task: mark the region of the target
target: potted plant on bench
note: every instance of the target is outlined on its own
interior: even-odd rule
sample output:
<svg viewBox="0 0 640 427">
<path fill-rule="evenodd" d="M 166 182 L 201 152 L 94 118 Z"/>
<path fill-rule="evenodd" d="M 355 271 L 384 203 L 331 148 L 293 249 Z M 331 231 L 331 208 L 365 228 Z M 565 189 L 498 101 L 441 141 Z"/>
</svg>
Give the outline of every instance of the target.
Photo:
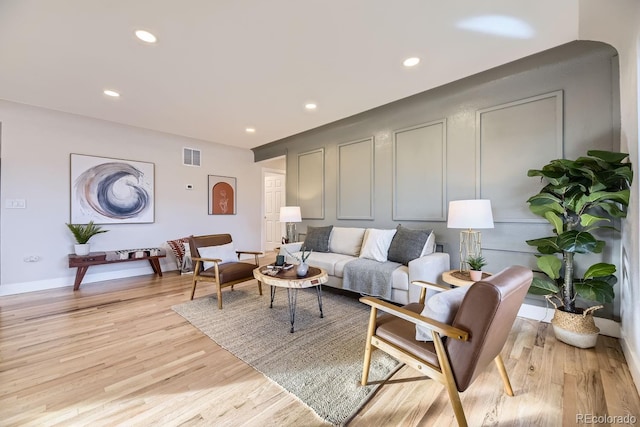
<svg viewBox="0 0 640 427">
<path fill-rule="evenodd" d="M 75 253 L 77 255 L 87 255 L 90 251 L 90 247 L 89 240 L 96 234 L 107 232 L 109 230 L 103 230 L 101 226 L 96 225 L 91 221 L 87 224 L 73 224 L 67 223 L 66 225 L 72 233 L 75 239 L 77 244 L 74 245 Z"/>
</svg>

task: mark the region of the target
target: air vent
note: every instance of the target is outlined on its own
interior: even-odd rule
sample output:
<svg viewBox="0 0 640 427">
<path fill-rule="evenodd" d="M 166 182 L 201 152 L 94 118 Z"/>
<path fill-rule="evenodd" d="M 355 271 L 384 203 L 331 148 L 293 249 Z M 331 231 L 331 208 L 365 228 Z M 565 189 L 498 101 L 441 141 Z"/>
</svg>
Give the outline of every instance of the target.
<svg viewBox="0 0 640 427">
<path fill-rule="evenodd" d="M 183 164 L 191 166 L 201 166 L 201 154 L 200 150 L 189 148 L 183 148 Z"/>
</svg>

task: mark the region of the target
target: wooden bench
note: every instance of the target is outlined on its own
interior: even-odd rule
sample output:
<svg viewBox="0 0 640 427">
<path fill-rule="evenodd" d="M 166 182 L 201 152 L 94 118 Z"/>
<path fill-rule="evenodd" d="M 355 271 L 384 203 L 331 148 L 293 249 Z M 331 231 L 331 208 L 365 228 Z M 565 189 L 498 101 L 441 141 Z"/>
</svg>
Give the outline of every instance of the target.
<svg viewBox="0 0 640 427">
<path fill-rule="evenodd" d="M 77 268 L 74 286 L 74 291 L 78 290 L 86 272 L 90 266 L 107 264 L 124 262 L 148 260 L 155 274 L 162 275 L 159 259 L 167 256 L 165 250 L 160 248 L 149 248 L 145 249 L 134 249 L 100 252 L 92 252 L 87 255 L 68 254 L 69 264 L 69 268 Z"/>
</svg>

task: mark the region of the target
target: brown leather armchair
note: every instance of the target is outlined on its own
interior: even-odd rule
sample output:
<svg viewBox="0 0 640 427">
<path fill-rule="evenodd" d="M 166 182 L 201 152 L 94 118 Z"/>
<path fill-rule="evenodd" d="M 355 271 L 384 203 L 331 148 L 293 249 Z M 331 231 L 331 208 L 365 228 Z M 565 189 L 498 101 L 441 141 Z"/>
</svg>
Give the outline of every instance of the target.
<svg viewBox="0 0 640 427">
<path fill-rule="evenodd" d="M 359 300 L 371 306 L 371 312 L 365 351 L 362 381 L 362 386 L 367 384 L 372 349 L 378 348 L 433 379 L 443 384 L 447 390 L 459 426 L 466 426 L 467 422 L 458 392 L 464 392 L 493 359 L 496 364 L 503 380 L 505 391 L 509 396 L 513 396 L 513 391 L 500 353 L 507 339 L 518 312 L 532 280 L 532 270 L 519 266 L 512 266 L 484 280 L 471 285 L 463 299 L 451 326 L 420 315 L 424 307 L 424 303 L 413 303 L 403 307 L 398 307 L 372 297 L 364 297 Z M 427 326 L 431 331 L 433 342 L 416 341 L 416 325 Z M 377 316 L 377 309 L 387 312 L 381 316 Z"/>
<path fill-rule="evenodd" d="M 189 242 L 192 259 L 195 263 L 194 267 L 192 291 L 190 300 L 193 300 L 197 283 L 201 281 L 211 282 L 215 283 L 217 288 L 218 308 L 222 310 L 222 288 L 227 287 L 232 287 L 238 283 L 253 279 L 253 270 L 259 266 L 258 257 L 263 252 L 245 251 L 233 251 L 237 260 L 214 258 L 208 258 L 200 253 L 205 252 L 204 248 L 219 247 L 221 248 L 232 243 L 232 238 L 230 234 L 213 234 L 215 235 L 189 236 Z M 240 262 L 239 259 L 241 254 L 247 254 L 254 255 L 254 263 Z M 258 286 L 259 294 L 262 295 L 262 284 L 258 280 Z M 213 264 L 205 269 L 204 262 Z"/>
</svg>

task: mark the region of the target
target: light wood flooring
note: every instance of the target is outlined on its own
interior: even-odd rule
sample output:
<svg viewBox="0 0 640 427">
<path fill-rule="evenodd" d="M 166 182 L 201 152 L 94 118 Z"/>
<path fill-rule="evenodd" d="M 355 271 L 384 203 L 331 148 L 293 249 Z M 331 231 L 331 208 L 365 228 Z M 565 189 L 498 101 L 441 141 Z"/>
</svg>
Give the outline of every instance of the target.
<svg viewBox="0 0 640 427">
<path fill-rule="evenodd" d="M 221 348 L 171 310 L 171 306 L 189 300 L 190 277 L 168 272 L 161 278 L 145 276 L 84 285 L 74 293 L 71 287 L 0 297 L 0 426 L 88 425 L 165 426 L 320 426 L 324 424 L 311 410 L 252 368 Z M 547 324 L 519 318 L 502 353 L 516 396 L 504 396 L 500 377 L 493 363 L 461 397 L 470 425 L 539 426 L 577 425 L 577 414 L 622 416 L 630 413 L 640 419 L 640 400 L 617 339 L 600 335 L 596 349 L 580 350 L 558 342 Z M 352 420 L 349 426 L 455 426 L 453 412 L 442 386 L 404 366 Z M 199 285 L 196 297 L 215 292 L 212 286 Z M 258 289 L 254 281 L 239 285 Z"/>
</svg>

